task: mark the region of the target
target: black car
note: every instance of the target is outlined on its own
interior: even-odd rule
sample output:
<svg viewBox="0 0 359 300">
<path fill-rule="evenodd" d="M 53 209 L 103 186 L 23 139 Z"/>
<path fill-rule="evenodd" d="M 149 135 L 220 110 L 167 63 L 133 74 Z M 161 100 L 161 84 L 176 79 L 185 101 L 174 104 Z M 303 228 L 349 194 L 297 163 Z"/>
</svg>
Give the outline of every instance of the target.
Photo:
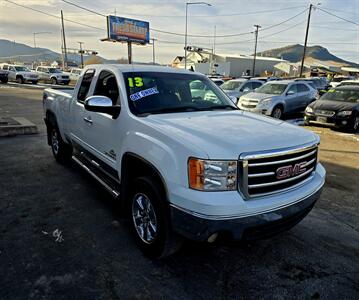
<svg viewBox="0 0 359 300">
<path fill-rule="evenodd" d="M 7 72 L 0 69 L 0 81 L 3 83 L 7 83 L 8 81 L 8 74 Z"/>
<path fill-rule="evenodd" d="M 359 86 L 344 86 L 331 89 L 318 100 L 313 102 L 306 107 L 304 118 L 305 125 L 312 123 L 317 123 L 350 130 L 350 131 L 357 132 L 359 127 Z"/>
</svg>

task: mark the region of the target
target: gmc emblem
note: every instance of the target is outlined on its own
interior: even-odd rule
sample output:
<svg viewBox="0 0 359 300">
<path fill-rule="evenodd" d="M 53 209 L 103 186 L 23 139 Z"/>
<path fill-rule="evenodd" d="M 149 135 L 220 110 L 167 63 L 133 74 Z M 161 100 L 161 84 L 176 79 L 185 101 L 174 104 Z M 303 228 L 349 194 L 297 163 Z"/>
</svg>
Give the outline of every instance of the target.
<svg viewBox="0 0 359 300">
<path fill-rule="evenodd" d="M 305 172 L 306 171 L 306 167 L 307 162 L 306 161 L 304 162 L 298 163 L 293 166 L 292 165 L 286 166 L 281 167 L 276 170 L 276 178 L 280 180 L 283 179 L 295 176 Z"/>
</svg>

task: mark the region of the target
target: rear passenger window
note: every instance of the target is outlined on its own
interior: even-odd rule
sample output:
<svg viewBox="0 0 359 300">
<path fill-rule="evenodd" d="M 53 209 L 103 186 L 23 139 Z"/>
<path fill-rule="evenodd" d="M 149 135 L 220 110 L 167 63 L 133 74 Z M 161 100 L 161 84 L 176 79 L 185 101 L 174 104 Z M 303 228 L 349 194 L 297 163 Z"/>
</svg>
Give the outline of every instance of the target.
<svg viewBox="0 0 359 300">
<path fill-rule="evenodd" d="M 262 84 L 263 83 L 256 82 L 252 82 L 252 88 L 255 89 L 261 86 Z"/>
<path fill-rule="evenodd" d="M 309 90 L 309 89 L 306 85 L 302 84 L 299 84 L 298 87 L 298 92 L 308 92 Z"/>
<path fill-rule="evenodd" d="M 78 102 L 82 102 L 81 103 L 85 101 L 87 95 L 91 85 L 92 80 L 95 74 L 95 70 L 91 69 L 86 71 L 83 77 L 81 84 L 79 88 L 79 91 L 77 96 Z"/>
</svg>

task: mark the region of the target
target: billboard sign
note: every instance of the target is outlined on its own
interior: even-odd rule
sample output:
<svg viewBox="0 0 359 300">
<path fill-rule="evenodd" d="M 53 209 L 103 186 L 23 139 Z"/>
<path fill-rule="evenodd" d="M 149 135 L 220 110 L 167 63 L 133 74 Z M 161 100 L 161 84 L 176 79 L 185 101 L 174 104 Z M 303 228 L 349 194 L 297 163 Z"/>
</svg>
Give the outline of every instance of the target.
<svg viewBox="0 0 359 300">
<path fill-rule="evenodd" d="M 149 22 L 131 19 L 121 17 L 113 16 L 107 16 L 108 37 L 109 39 L 115 41 L 132 42 L 142 44 L 150 43 L 149 42 L 150 37 L 149 32 Z"/>
</svg>

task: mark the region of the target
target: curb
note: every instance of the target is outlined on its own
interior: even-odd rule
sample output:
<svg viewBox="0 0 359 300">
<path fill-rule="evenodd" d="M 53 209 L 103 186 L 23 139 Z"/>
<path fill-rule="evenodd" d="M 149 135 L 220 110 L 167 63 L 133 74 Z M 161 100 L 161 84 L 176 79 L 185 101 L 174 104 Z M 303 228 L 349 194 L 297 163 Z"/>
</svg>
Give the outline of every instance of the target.
<svg viewBox="0 0 359 300">
<path fill-rule="evenodd" d="M 38 134 L 37 126 L 26 119 L 21 117 L 1 118 L 0 116 L 0 137 L 6 137 L 20 135 Z M 3 121 L 6 120 L 8 121 Z"/>
</svg>

